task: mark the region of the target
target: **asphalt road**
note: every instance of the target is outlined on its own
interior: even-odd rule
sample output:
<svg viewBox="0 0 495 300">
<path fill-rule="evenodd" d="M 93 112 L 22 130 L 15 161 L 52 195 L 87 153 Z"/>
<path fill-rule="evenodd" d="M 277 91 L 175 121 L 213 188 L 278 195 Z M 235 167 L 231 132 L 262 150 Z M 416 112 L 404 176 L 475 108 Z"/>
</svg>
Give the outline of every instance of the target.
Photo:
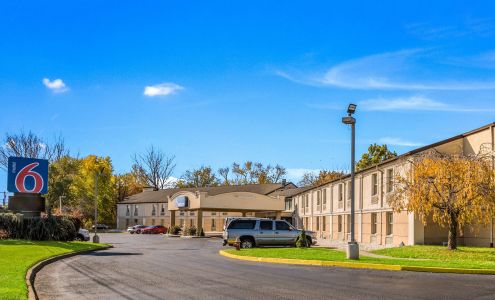
<svg viewBox="0 0 495 300">
<path fill-rule="evenodd" d="M 218 255 L 218 250 L 222 248 L 220 239 L 191 239 L 167 238 L 155 235 L 102 234 L 101 241 L 114 244 L 115 248 L 90 254 L 77 256 L 56 262 L 43 268 L 36 278 L 35 287 L 41 299 L 259 299 L 495 299 L 495 276 L 482 275 L 439 274 L 387 271 L 343 269 L 339 268 L 294 266 L 248 262 L 229 259 Z"/>
</svg>

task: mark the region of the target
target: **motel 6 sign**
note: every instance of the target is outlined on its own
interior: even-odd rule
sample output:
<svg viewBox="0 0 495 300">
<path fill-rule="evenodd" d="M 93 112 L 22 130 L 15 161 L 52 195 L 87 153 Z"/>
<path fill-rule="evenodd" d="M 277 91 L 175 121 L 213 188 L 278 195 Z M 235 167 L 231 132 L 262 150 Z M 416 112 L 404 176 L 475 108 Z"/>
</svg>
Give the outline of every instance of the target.
<svg viewBox="0 0 495 300">
<path fill-rule="evenodd" d="M 9 192 L 20 193 L 31 193 L 46 194 L 48 190 L 48 160 L 18 157 L 9 157 L 8 162 L 8 184 L 7 188 Z"/>
</svg>

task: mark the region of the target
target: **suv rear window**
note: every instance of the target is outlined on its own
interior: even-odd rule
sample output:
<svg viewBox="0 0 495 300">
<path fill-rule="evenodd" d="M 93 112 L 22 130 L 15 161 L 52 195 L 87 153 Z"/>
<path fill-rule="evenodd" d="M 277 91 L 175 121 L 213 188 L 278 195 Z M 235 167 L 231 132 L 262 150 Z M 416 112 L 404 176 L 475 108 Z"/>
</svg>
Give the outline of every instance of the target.
<svg viewBox="0 0 495 300">
<path fill-rule="evenodd" d="M 273 230 L 273 226 L 272 223 L 274 222 L 270 221 L 260 221 L 260 230 Z"/>
<path fill-rule="evenodd" d="M 228 228 L 229 229 L 254 229 L 256 222 L 256 220 L 235 220 L 231 222 Z"/>
</svg>

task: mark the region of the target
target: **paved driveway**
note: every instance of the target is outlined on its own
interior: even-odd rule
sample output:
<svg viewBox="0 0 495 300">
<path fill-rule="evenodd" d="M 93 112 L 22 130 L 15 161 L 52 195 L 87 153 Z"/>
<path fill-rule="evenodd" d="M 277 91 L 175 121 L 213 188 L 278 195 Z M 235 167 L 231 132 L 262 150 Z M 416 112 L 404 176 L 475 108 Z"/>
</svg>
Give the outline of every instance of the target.
<svg viewBox="0 0 495 300">
<path fill-rule="evenodd" d="M 115 248 L 90 254 L 77 256 L 46 266 L 37 276 L 35 286 L 41 299 L 301 299 L 495 299 L 495 276 L 480 275 L 438 274 L 366 270 L 358 270 L 322 267 L 295 266 L 271 264 L 262 264 L 228 259 L 217 254 L 222 247 L 220 239 L 167 239 L 162 236 L 153 235 L 103 234 L 101 238 L 102 242 L 114 243 Z"/>
</svg>

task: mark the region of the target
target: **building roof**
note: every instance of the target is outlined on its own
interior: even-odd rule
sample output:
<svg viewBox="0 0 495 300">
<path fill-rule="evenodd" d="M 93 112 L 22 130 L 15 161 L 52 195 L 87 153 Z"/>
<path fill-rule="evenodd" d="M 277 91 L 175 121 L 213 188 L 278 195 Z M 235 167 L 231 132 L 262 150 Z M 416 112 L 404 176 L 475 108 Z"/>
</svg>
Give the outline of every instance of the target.
<svg viewBox="0 0 495 300">
<path fill-rule="evenodd" d="M 150 203 L 159 203 L 168 202 L 168 197 L 180 191 L 201 192 L 205 192 L 211 196 L 225 193 L 236 192 L 249 192 L 267 195 L 280 189 L 287 188 L 294 185 L 291 182 L 286 184 L 259 184 L 237 185 L 207 187 L 191 188 L 178 188 L 155 190 L 146 190 L 141 193 L 128 197 L 123 201 L 118 204 Z"/>
<path fill-rule="evenodd" d="M 270 195 L 277 196 L 291 197 L 311 189 L 315 187 L 312 186 L 305 186 L 307 187 L 294 188 L 281 190 L 270 194 Z"/>
<path fill-rule="evenodd" d="M 355 174 L 363 173 L 371 169 L 378 167 L 403 158 L 412 155 L 437 147 L 448 143 L 468 136 L 479 132 L 487 129 L 491 127 L 495 126 L 495 122 L 493 122 L 488 124 L 470 131 L 442 140 L 438 142 L 434 143 L 418 148 L 412 150 L 369 167 L 359 170 Z M 293 196 L 301 194 L 309 190 L 313 189 L 317 189 L 323 186 L 327 185 L 331 183 L 340 181 L 351 176 L 350 174 L 346 174 L 346 175 L 328 182 L 307 188 L 308 189 L 299 191 L 292 195 Z"/>
</svg>

